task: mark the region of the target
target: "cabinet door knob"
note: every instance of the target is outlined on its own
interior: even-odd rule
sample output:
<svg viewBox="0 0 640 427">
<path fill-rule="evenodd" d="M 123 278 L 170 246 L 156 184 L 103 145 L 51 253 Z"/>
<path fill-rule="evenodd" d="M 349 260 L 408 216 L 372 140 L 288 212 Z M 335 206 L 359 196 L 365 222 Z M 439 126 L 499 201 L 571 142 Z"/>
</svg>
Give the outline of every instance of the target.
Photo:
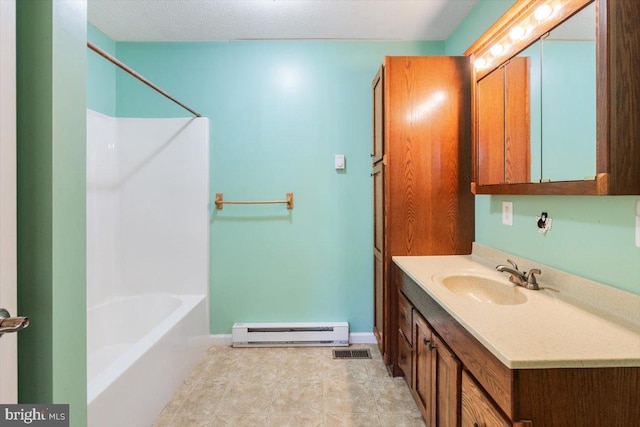
<svg viewBox="0 0 640 427">
<path fill-rule="evenodd" d="M 430 342 L 431 341 L 426 338 L 424 338 L 423 341 L 424 345 L 428 345 Z"/>
<path fill-rule="evenodd" d="M 480 427 L 479 424 L 474 422 L 473 427 Z"/>
<path fill-rule="evenodd" d="M 406 355 L 402 354 L 401 353 L 400 358 L 402 361 L 406 360 Z"/>
<path fill-rule="evenodd" d="M 400 313 L 400 319 L 402 320 L 406 320 L 406 315 L 404 313 Z"/>
<path fill-rule="evenodd" d="M 437 347 L 433 344 L 429 343 L 428 346 L 429 350 L 432 351 Z"/>
<path fill-rule="evenodd" d="M 373 152 L 372 154 L 371 152 L 370 157 L 373 158 L 374 156 Z"/>
</svg>

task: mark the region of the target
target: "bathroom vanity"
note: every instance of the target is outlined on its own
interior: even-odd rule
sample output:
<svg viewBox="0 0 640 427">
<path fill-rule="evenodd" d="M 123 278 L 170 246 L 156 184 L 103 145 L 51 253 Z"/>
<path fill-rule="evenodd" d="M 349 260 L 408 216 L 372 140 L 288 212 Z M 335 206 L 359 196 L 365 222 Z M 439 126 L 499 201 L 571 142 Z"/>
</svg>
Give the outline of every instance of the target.
<svg viewBox="0 0 640 427">
<path fill-rule="evenodd" d="M 459 256 L 394 257 L 393 277 L 398 290 L 398 364 L 428 425 L 473 427 L 492 426 L 637 426 L 640 422 L 640 407 L 637 403 L 640 387 L 640 296 L 622 291 L 546 267 L 516 260 L 528 268 L 541 267 L 540 290 L 529 290 L 510 283 L 507 275 L 495 271 L 496 259 L 502 264 L 509 255 L 475 244 L 474 255 Z"/>
</svg>

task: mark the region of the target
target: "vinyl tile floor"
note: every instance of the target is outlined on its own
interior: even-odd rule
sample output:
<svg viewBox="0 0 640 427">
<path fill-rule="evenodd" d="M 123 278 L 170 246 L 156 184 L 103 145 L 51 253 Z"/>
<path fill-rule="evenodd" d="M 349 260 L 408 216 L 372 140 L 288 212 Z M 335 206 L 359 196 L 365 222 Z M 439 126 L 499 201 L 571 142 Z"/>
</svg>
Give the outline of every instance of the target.
<svg viewBox="0 0 640 427">
<path fill-rule="evenodd" d="M 347 360 L 333 359 L 332 347 L 277 348 L 235 348 L 218 346 L 211 347 L 195 367 L 154 423 L 153 427 L 215 427 L 219 426 L 240 427 L 244 426 L 305 427 L 363 427 L 392 426 L 423 427 L 424 423 L 404 379 L 389 377 L 376 345 L 352 345 L 348 349 L 370 348 L 372 359 L 355 359 Z"/>
</svg>

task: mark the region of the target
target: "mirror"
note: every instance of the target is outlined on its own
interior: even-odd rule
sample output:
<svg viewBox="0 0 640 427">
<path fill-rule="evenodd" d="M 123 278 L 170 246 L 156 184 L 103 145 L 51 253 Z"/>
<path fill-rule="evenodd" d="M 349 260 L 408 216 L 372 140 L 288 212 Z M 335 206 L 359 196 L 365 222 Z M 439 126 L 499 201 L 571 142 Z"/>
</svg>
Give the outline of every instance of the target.
<svg viewBox="0 0 640 427">
<path fill-rule="evenodd" d="M 478 81 L 476 90 L 477 126 L 477 184 L 482 185 L 594 179 L 596 174 L 596 27 L 595 4 L 592 3 Z"/>
<path fill-rule="evenodd" d="M 595 4 L 593 3 L 551 31 L 548 36 L 542 39 L 542 164 L 542 180 L 561 181 L 595 179 L 596 171 L 596 21 Z"/>
<path fill-rule="evenodd" d="M 479 184 L 539 182 L 541 174 L 541 123 L 540 104 L 541 100 L 540 75 L 541 43 L 536 42 L 479 81 L 477 87 L 478 143 Z"/>
<path fill-rule="evenodd" d="M 529 91 L 528 96 L 529 132 L 528 159 L 529 161 L 530 173 L 526 178 L 516 182 L 540 182 L 542 175 L 541 159 L 542 145 L 542 109 L 541 72 L 542 50 L 542 44 L 538 41 L 521 52 L 518 57 L 526 58 L 528 67 L 528 87 Z"/>
</svg>

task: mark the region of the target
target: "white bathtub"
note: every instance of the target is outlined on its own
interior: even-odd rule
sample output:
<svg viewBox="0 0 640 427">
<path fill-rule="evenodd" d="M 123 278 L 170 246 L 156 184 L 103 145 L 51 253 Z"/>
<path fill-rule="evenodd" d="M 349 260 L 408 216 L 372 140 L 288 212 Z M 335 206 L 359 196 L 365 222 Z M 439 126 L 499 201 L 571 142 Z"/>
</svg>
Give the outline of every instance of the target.
<svg viewBox="0 0 640 427">
<path fill-rule="evenodd" d="M 106 302 L 89 308 L 87 314 L 87 366 L 88 388 L 87 392 L 88 412 L 88 424 L 92 427 L 143 427 L 151 425 L 208 345 L 208 310 L 205 295 L 176 295 L 146 294 L 144 295 L 112 298 Z"/>
</svg>

